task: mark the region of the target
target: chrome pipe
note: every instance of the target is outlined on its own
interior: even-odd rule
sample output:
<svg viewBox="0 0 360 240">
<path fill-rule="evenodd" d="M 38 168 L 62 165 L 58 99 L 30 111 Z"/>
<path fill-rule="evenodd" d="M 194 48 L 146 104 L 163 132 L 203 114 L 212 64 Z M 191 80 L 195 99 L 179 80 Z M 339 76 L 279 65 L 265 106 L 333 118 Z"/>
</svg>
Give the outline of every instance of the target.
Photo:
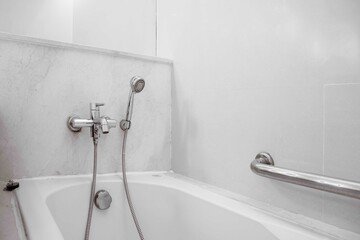
<svg viewBox="0 0 360 240">
<path fill-rule="evenodd" d="M 94 121 L 91 119 L 84 119 L 78 118 L 74 118 L 72 119 L 71 119 L 70 123 L 73 128 L 92 127 L 94 125 Z"/>
<path fill-rule="evenodd" d="M 106 117 L 109 128 L 115 128 L 117 125 L 117 121 L 113 119 L 107 118 Z"/>
<path fill-rule="evenodd" d="M 341 195 L 353 198 L 360 199 L 360 182 L 350 181 L 342 179 L 329 177 L 311 173 L 302 172 L 284 168 L 276 167 L 274 166 L 274 162 L 270 154 L 266 153 L 259 153 L 251 163 L 251 169 L 255 174 L 280 181 L 286 182 L 307 187 Z"/>
</svg>

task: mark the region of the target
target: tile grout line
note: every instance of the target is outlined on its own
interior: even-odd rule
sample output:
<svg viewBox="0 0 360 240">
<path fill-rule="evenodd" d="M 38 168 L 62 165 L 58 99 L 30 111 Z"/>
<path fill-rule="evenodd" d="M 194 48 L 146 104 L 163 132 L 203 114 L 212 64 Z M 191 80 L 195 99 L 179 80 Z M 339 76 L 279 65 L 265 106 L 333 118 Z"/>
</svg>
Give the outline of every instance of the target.
<svg viewBox="0 0 360 240">
<path fill-rule="evenodd" d="M 156 13 L 155 20 L 155 56 L 158 56 L 158 0 L 156 0 L 155 3 L 155 9 Z"/>
<path fill-rule="evenodd" d="M 323 118 L 322 121 L 322 141 L 322 173 L 324 176 L 325 172 L 325 108 L 326 110 L 325 105 L 325 85 L 323 85 L 322 88 L 323 109 L 322 118 Z"/>
<path fill-rule="evenodd" d="M 322 173 L 324 176 L 325 172 L 325 108 L 326 110 L 325 105 L 325 89 L 326 85 L 323 84 L 322 87 L 322 99 L 323 103 L 322 110 L 322 132 Z M 323 191 L 321 194 L 321 202 L 322 200 L 321 209 L 321 218 L 323 221 L 325 214 L 325 194 Z"/>
<path fill-rule="evenodd" d="M 349 82 L 347 83 L 331 83 L 323 84 L 323 87 L 330 86 L 335 86 L 350 85 L 359 85 L 360 83 Z"/>
</svg>

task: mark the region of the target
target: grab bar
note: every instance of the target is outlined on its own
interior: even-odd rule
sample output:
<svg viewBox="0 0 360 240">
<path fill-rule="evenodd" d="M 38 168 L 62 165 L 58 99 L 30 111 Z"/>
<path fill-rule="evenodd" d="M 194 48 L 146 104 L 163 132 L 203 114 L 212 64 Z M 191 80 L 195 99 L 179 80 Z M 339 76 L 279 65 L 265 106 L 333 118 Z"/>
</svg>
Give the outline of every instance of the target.
<svg viewBox="0 0 360 240">
<path fill-rule="evenodd" d="M 329 192 L 353 198 L 360 199 L 360 182 L 354 182 L 341 179 L 328 177 L 320 175 L 310 173 L 300 172 L 293 170 L 277 167 L 275 167 L 273 159 L 270 154 L 265 152 L 260 152 L 251 163 L 251 170 L 256 174 L 265 177 L 294 184 Z"/>
</svg>

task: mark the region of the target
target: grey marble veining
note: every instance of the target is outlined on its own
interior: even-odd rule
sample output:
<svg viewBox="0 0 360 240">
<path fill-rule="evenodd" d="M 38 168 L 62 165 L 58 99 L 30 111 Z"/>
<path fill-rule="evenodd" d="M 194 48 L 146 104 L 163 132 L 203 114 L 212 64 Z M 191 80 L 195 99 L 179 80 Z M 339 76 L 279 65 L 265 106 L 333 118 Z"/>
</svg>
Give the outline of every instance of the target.
<svg viewBox="0 0 360 240">
<path fill-rule="evenodd" d="M 132 76 L 139 75 L 146 79 L 146 86 L 144 91 L 136 95 L 131 129 L 128 136 L 127 153 L 128 159 L 127 164 L 129 171 L 158 170 L 170 170 L 170 162 L 171 79 L 172 65 L 170 61 L 146 57 L 142 60 L 141 56 L 87 47 L 82 47 L 49 41 L 40 41 L 3 34 L 0 37 L 0 151 L 0 179 L 5 180 L 12 178 L 90 173 L 92 168 L 93 147 L 88 128 L 77 134 L 67 130 L 66 122 L 69 115 L 77 114 L 83 117 L 89 117 L 89 102 L 102 102 L 106 104 L 101 110 L 101 114 L 119 120 L 124 117 L 130 87 L 128 82 Z M 106 135 L 102 135 L 99 143 L 98 156 L 99 161 L 98 168 L 100 173 L 116 172 L 120 170 L 120 157 L 123 132 L 118 127 Z"/>
</svg>

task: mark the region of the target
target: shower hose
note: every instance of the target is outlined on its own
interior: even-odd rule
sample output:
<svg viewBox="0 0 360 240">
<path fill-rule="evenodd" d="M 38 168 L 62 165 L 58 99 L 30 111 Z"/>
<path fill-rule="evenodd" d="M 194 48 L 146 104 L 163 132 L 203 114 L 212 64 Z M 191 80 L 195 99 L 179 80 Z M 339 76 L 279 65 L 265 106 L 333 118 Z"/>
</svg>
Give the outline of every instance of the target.
<svg viewBox="0 0 360 240">
<path fill-rule="evenodd" d="M 94 154 L 93 171 L 93 175 L 91 188 L 90 199 L 89 205 L 87 222 L 86 227 L 85 236 L 85 240 L 89 240 L 90 229 L 91 225 L 91 221 L 94 203 L 94 199 L 96 183 L 97 164 L 97 151 L 98 139 L 94 139 L 93 144 L 94 142 Z"/>
<path fill-rule="evenodd" d="M 123 182 L 127 199 L 128 203 L 133 219 L 134 222 L 139 235 L 140 240 L 144 240 L 144 237 L 140 226 L 138 222 L 134 208 L 132 202 L 128 186 L 126 171 L 125 158 L 126 145 L 127 137 L 128 130 L 125 130 L 124 133 L 122 149 L 122 166 Z M 89 240 L 90 230 L 91 226 L 92 212 L 93 214 L 94 199 L 96 183 L 97 163 L 97 153 L 98 139 L 94 139 L 93 144 L 94 142 L 94 155 L 93 160 L 94 158 L 93 167 L 93 175 L 92 180 L 90 197 L 88 213 L 86 228 L 85 235 L 85 240 Z"/>
<path fill-rule="evenodd" d="M 126 171 L 125 158 L 126 145 L 128 129 L 124 131 L 123 141 L 122 150 L 122 166 L 123 182 L 127 199 L 128 203 L 132 216 L 134 222 L 140 239 L 143 240 L 144 240 L 144 237 L 141 228 L 137 219 L 136 215 L 132 202 L 128 186 Z"/>
</svg>

